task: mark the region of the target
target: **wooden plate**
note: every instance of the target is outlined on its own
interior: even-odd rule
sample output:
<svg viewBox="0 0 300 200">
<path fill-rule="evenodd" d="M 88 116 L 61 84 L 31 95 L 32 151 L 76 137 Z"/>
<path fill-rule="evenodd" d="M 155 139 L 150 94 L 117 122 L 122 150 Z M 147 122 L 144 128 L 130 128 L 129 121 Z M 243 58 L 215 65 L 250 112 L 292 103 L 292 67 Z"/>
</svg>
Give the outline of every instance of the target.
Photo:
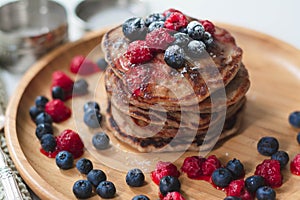
<svg viewBox="0 0 300 200">
<path fill-rule="evenodd" d="M 243 28 L 226 25 L 222 25 L 232 32 L 238 43 L 244 51 L 244 56 L 243 60 L 250 73 L 251 81 L 251 88 L 247 95 L 248 99 L 243 126 L 240 134 L 223 143 L 220 147 L 209 153 L 218 156 L 224 164 L 231 159 L 238 158 L 244 163 L 247 176 L 254 173 L 256 165 L 269 157 L 260 156 L 256 149 L 257 141 L 263 136 L 275 136 L 280 141 L 280 149 L 288 152 L 291 159 L 300 151 L 296 139 L 297 130 L 291 128 L 288 122 L 288 116 L 290 112 L 300 109 L 300 80 L 300 52 L 295 48 L 269 36 Z M 92 33 L 77 42 L 68 44 L 56 50 L 36 63 L 25 75 L 15 94 L 11 100 L 7 111 L 6 132 L 7 143 L 12 157 L 21 175 L 34 192 L 42 199 L 75 199 L 72 190 L 73 183 L 79 179 L 86 179 L 75 169 L 63 171 L 56 167 L 54 159 L 48 158 L 39 152 L 40 145 L 35 135 L 35 125 L 31 120 L 28 113 L 30 106 L 34 104 L 34 100 L 37 95 L 45 95 L 50 98 L 51 73 L 56 70 L 63 70 L 75 79 L 78 78 L 68 72 L 69 63 L 72 57 L 79 54 L 86 55 L 90 52 L 90 57 L 95 59 L 101 56 L 99 44 L 105 30 L 98 32 Z M 129 199 L 138 194 L 146 194 L 153 199 L 158 199 L 158 187 L 151 180 L 148 173 L 146 176 L 146 184 L 139 188 L 129 188 L 125 182 L 125 173 L 109 166 L 103 161 L 111 155 L 97 152 L 104 160 L 98 158 L 93 152 L 90 141 L 86 140 L 96 131 L 87 129 L 82 122 L 82 105 L 78 105 L 92 98 L 100 102 L 101 106 L 105 106 L 105 94 L 101 76 L 97 75 L 85 77 L 89 81 L 91 94 L 81 98 L 74 98 L 74 102 L 70 100 L 66 103 L 73 108 L 73 118 L 55 126 L 57 134 L 65 128 L 71 128 L 77 130 L 84 137 L 84 141 L 87 148 L 83 156 L 93 160 L 94 168 L 99 168 L 105 171 L 109 180 L 115 183 L 117 190 L 116 199 Z M 207 182 L 190 180 L 183 173 L 180 178 L 182 185 L 183 194 L 189 199 L 223 199 L 226 194 L 215 189 Z M 300 178 L 291 174 L 288 167 L 282 171 L 284 178 L 284 183 L 282 187 L 277 189 L 278 199 L 300 199 L 300 194 L 297 186 Z M 185 156 L 196 155 L 196 152 L 187 152 L 174 162 L 179 168 Z M 115 163 L 120 163 L 119 157 L 114 157 Z M 96 194 L 92 199 L 100 199 Z M 118 142 L 111 137 L 113 144 Z M 132 152 L 128 147 L 128 155 Z M 126 162 L 120 164 L 126 167 Z M 113 154 L 118 155 L 118 150 Z M 120 149 L 124 152 L 124 146 Z"/>
</svg>

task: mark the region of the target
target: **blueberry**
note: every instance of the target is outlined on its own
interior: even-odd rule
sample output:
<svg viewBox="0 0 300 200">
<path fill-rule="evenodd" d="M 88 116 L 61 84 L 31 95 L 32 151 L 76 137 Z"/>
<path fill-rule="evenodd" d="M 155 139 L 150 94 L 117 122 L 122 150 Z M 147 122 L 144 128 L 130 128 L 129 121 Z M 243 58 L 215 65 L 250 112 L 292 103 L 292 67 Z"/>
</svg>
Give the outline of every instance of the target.
<svg viewBox="0 0 300 200">
<path fill-rule="evenodd" d="M 54 152 L 56 147 L 56 143 L 57 145 L 55 137 L 51 134 L 46 134 L 42 136 L 40 141 L 41 143 L 42 149 L 46 151 L 47 152 Z"/>
<path fill-rule="evenodd" d="M 297 141 L 299 145 L 300 143 L 300 131 L 297 135 Z"/>
<path fill-rule="evenodd" d="M 272 137 L 262 137 L 259 141 L 257 145 L 257 149 L 259 153 L 266 156 L 270 156 L 278 151 L 279 145 L 278 140 L 276 138 Z"/>
<path fill-rule="evenodd" d="M 94 101 L 89 101 L 85 103 L 83 108 L 84 110 L 84 112 L 86 112 L 90 109 L 100 111 L 100 107 L 98 103 Z"/>
<path fill-rule="evenodd" d="M 196 40 L 200 40 L 202 39 L 205 32 L 205 29 L 201 23 L 197 21 L 191 21 L 187 26 L 187 30 L 188 34 L 192 39 Z"/>
<path fill-rule="evenodd" d="M 257 200 L 275 200 L 276 198 L 276 193 L 272 188 L 267 186 L 263 186 L 263 187 L 258 188 L 256 192 L 256 196 Z"/>
<path fill-rule="evenodd" d="M 39 113 L 35 119 L 36 126 L 37 125 L 43 123 L 47 123 L 52 125 L 53 120 L 52 119 L 52 118 L 49 114 L 45 112 L 41 112 L 40 115 Z"/>
<path fill-rule="evenodd" d="M 184 63 L 185 59 L 185 54 L 183 48 L 177 45 L 172 45 L 168 47 L 165 52 L 164 57 L 165 62 L 171 67 L 177 69 L 181 67 Z"/>
<path fill-rule="evenodd" d="M 234 196 L 228 196 L 223 199 L 225 200 L 242 200 L 242 198 Z"/>
<path fill-rule="evenodd" d="M 207 45 L 208 45 L 212 44 L 214 40 L 213 39 L 212 35 L 208 32 L 205 32 L 203 36 L 203 37 L 202 41 Z"/>
<path fill-rule="evenodd" d="M 201 41 L 194 40 L 190 41 L 187 47 L 187 51 L 189 56 L 193 58 L 197 58 L 201 57 L 206 50 L 205 51 L 206 47 L 206 45 Z"/>
<path fill-rule="evenodd" d="M 36 135 L 39 140 L 41 139 L 43 135 L 48 134 L 53 134 L 53 129 L 51 124 L 45 123 L 40 123 L 42 124 L 38 124 L 35 131 Z"/>
<path fill-rule="evenodd" d="M 145 178 L 145 177 L 143 173 L 140 169 L 134 168 L 136 169 L 129 170 L 126 176 L 126 182 L 129 186 L 134 187 L 139 187 L 143 185 Z"/>
<path fill-rule="evenodd" d="M 145 20 L 145 25 L 148 26 L 154 22 L 160 21 L 164 22 L 166 18 L 165 17 L 165 16 L 160 13 L 152 13 L 154 14 L 150 14 Z"/>
<path fill-rule="evenodd" d="M 56 156 L 55 161 L 56 159 L 56 165 L 61 169 L 67 170 L 68 169 L 72 168 L 73 166 L 74 159 L 72 154 L 70 152 L 66 151 L 60 151 Z"/>
<path fill-rule="evenodd" d="M 233 180 L 231 172 L 228 169 L 224 168 L 220 168 L 216 169 L 213 173 L 211 179 L 212 177 L 212 182 L 217 186 L 223 188 L 229 185 L 229 183 Z"/>
<path fill-rule="evenodd" d="M 104 70 L 102 71 L 106 70 L 106 67 L 107 69 L 108 64 L 104 58 L 100 58 L 97 62 L 97 67 L 98 65 L 99 69 Z"/>
<path fill-rule="evenodd" d="M 160 193 L 164 196 L 166 196 L 168 192 L 171 192 L 175 191 L 179 192 L 181 187 L 181 184 L 178 178 L 177 177 L 169 176 L 165 176 L 160 180 L 159 187 Z"/>
<path fill-rule="evenodd" d="M 48 102 L 49 101 L 48 98 L 47 98 L 44 96 L 37 96 L 35 100 L 35 105 L 38 107 L 45 108 L 45 106 Z"/>
<path fill-rule="evenodd" d="M 90 171 L 87 175 L 87 180 L 91 182 L 93 186 L 97 187 L 98 186 L 100 182 L 105 181 L 106 181 L 107 178 L 105 173 L 101 170 L 97 169 L 94 169 Z"/>
<path fill-rule="evenodd" d="M 289 161 L 289 155 L 284 151 L 278 151 L 272 155 L 271 158 L 271 159 L 276 160 L 278 160 L 280 163 L 281 169 L 285 167 Z"/>
<path fill-rule="evenodd" d="M 73 87 L 73 91 L 74 95 L 83 95 L 88 93 L 88 86 L 89 86 L 87 82 L 85 81 L 87 80 L 82 79 L 78 79 L 80 80 L 75 81 Z"/>
<path fill-rule="evenodd" d="M 106 149 L 110 146 L 109 145 L 110 140 L 107 134 L 103 132 L 99 133 L 97 133 L 93 136 L 92 141 L 93 146 L 97 149 L 100 150 Z"/>
<path fill-rule="evenodd" d="M 34 105 L 35 106 L 31 106 L 29 112 L 30 116 L 32 120 L 35 120 L 37 116 L 38 115 L 43 112 L 44 112 L 44 108 L 40 107 L 38 107 Z"/>
<path fill-rule="evenodd" d="M 125 37 L 132 41 L 137 40 L 141 40 L 145 39 L 146 34 L 147 32 L 147 28 L 145 24 L 145 22 L 142 18 L 134 17 L 125 21 L 122 26 L 122 30 Z"/>
<path fill-rule="evenodd" d="M 52 98 L 55 99 L 59 99 L 63 101 L 65 100 L 65 94 L 64 90 L 60 87 L 59 86 L 55 86 L 53 87 L 52 88 L 52 92 L 51 90 Z"/>
<path fill-rule="evenodd" d="M 229 161 L 226 166 L 226 167 L 232 174 L 233 179 L 237 179 L 242 178 L 245 174 L 244 167 L 242 163 L 241 164 L 240 160 L 234 158 L 234 159 Z"/>
<path fill-rule="evenodd" d="M 101 119 L 102 121 L 102 116 L 99 111 L 90 109 L 89 111 L 88 109 L 88 111 L 84 113 L 84 122 L 88 127 L 93 128 L 98 128 L 100 127 Z"/>
<path fill-rule="evenodd" d="M 100 197 L 105 198 L 113 198 L 115 196 L 116 190 L 115 186 L 112 182 L 108 181 L 103 181 L 97 186 L 96 191 L 96 192 Z"/>
<path fill-rule="evenodd" d="M 264 186 L 265 186 L 265 181 L 263 177 L 258 175 L 255 175 L 251 176 L 247 178 L 246 178 L 245 182 L 245 186 L 250 193 L 255 193 L 258 188 Z"/>
<path fill-rule="evenodd" d="M 79 172 L 83 174 L 87 174 L 93 169 L 93 165 L 91 161 L 90 160 L 85 158 L 83 158 L 79 159 L 76 163 L 76 167 Z"/>
<path fill-rule="evenodd" d="M 92 185 L 89 181 L 85 180 L 79 180 L 75 182 L 73 186 L 73 192 L 76 197 L 76 198 L 81 199 L 86 199 L 91 197 L 92 195 Z"/>
<path fill-rule="evenodd" d="M 179 29 L 178 32 L 184 33 L 187 34 L 188 32 L 186 27 L 183 27 Z"/>
<path fill-rule="evenodd" d="M 296 112 L 292 112 L 289 116 L 289 122 L 292 126 L 296 128 L 300 128 L 300 111 L 294 111 Z"/>
<path fill-rule="evenodd" d="M 164 26 L 164 22 L 162 21 L 157 21 L 153 22 L 149 25 L 148 30 L 148 32 L 152 32 L 154 30 L 159 28 L 163 28 Z"/>
<path fill-rule="evenodd" d="M 131 199 L 134 200 L 150 200 L 149 197 L 148 197 L 144 195 L 139 195 L 135 196 Z"/>
<path fill-rule="evenodd" d="M 181 47 L 186 48 L 189 42 L 190 42 L 190 38 L 187 34 L 179 32 L 175 34 L 174 35 L 175 41 L 172 43 L 175 44 Z"/>
</svg>

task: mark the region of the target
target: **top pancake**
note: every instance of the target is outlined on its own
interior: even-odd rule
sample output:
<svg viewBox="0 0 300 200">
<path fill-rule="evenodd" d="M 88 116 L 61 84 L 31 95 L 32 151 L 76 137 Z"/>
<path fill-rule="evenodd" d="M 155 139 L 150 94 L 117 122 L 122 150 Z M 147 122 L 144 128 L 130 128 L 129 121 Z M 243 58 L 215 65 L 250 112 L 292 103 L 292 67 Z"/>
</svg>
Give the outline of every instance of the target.
<svg viewBox="0 0 300 200">
<path fill-rule="evenodd" d="M 210 96 L 211 93 L 227 85 L 236 75 L 241 65 L 242 51 L 235 43 L 234 39 L 229 32 L 224 29 L 217 27 L 214 36 L 214 44 L 207 48 L 208 53 L 198 60 L 193 60 L 187 57 L 187 61 L 181 69 L 176 70 L 168 66 L 165 62 L 163 53 L 159 53 L 150 61 L 144 64 L 135 65 L 130 63 L 128 59 L 123 56 L 130 42 L 124 36 L 122 32 L 122 27 L 119 26 L 109 31 L 105 36 L 102 43 L 106 59 L 116 75 L 120 78 L 134 97 L 140 102 L 151 104 L 162 103 L 168 106 L 188 106 L 197 104 Z"/>
</svg>

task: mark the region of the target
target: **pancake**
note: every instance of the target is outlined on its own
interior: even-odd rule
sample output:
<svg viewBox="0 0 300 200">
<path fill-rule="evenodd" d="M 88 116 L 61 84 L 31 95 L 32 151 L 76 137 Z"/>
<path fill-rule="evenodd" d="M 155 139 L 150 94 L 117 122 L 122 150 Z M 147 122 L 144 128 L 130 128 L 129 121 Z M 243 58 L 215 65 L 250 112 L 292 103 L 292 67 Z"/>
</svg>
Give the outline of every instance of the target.
<svg viewBox="0 0 300 200">
<path fill-rule="evenodd" d="M 170 67 L 164 62 L 163 53 L 159 53 L 150 61 L 144 64 L 135 65 L 131 64 L 127 58 L 123 55 L 128 46 L 129 42 L 124 36 L 122 32 L 122 27 L 118 26 L 107 33 L 104 37 L 102 44 L 106 59 L 114 72 L 123 83 L 131 94 L 137 94 L 136 98 L 139 102 L 143 102 L 151 105 L 158 103 L 171 107 L 175 106 L 179 103 L 184 106 L 188 106 L 202 101 L 211 95 L 210 93 L 226 86 L 235 76 L 239 70 L 242 57 L 242 50 L 236 44 L 234 39 L 229 32 L 224 29 L 217 27 L 214 36 L 214 45 L 207 49 L 209 50 L 206 56 L 194 61 L 188 58 L 186 63 L 181 69 L 177 70 Z"/>
</svg>

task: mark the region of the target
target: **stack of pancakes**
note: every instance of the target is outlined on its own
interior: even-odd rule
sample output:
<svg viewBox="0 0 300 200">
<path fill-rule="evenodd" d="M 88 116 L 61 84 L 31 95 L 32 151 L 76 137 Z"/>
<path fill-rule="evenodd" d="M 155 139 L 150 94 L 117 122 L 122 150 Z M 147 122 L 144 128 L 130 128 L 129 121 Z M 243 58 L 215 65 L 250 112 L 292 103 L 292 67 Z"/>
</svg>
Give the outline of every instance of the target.
<svg viewBox="0 0 300 200">
<path fill-rule="evenodd" d="M 207 48 L 207 55 L 200 59 L 186 62 L 181 69 L 173 69 L 164 62 L 164 53 L 159 53 L 149 62 L 142 64 L 134 65 L 123 55 L 130 42 L 124 37 L 121 25 L 109 31 L 104 38 L 102 44 L 109 67 L 105 73 L 105 84 L 108 97 L 107 122 L 114 135 L 121 141 L 142 152 L 165 151 L 174 151 L 208 149 L 215 145 L 216 139 L 223 139 L 236 133 L 240 125 L 242 111 L 246 100 L 245 95 L 250 85 L 248 73 L 242 62 L 242 51 L 236 44 L 234 39 L 229 32 L 217 26 L 213 44 Z"/>
</svg>

